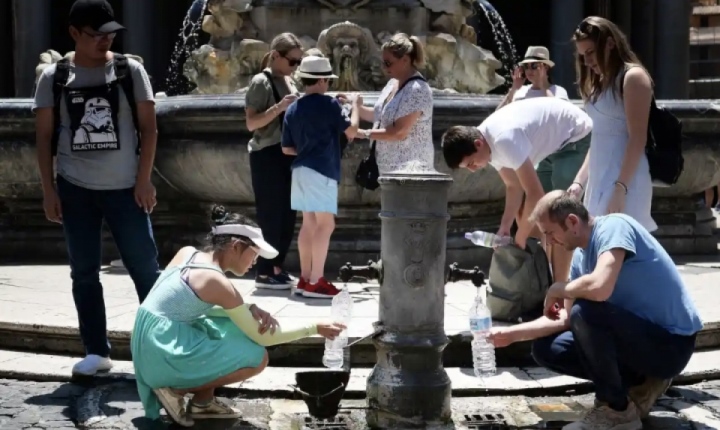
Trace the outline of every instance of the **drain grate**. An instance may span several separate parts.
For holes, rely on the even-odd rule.
[[[503,414],[499,413],[480,413],[478,414],[464,415],[465,423],[469,430],[506,430],[509,428],[506,420]]]
[[[332,418],[324,419],[318,419],[308,415],[298,415],[298,421],[303,430],[350,430],[349,421],[348,416],[338,415]]]

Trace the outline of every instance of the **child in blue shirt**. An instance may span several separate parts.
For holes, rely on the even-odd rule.
[[[284,154],[296,156],[292,166],[291,206],[293,210],[301,211],[303,218],[298,240],[301,274],[295,293],[314,298],[331,298],[339,292],[335,286],[324,278],[324,266],[327,256],[331,235],[334,230],[338,204],[338,183],[340,179],[341,161],[340,134],[344,133],[350,142],[356,135],[359,123],[359,108],[362,104],[362,98],[358,95],[353,101],[353,108],[349,119],[343,112],[342,106],[336,98],[326,95],[331,80],[336,78],[328,59],[309,55],[303,59],[297,73],[305,88],[305,94],[287,108],[284,118],[281,144]]]

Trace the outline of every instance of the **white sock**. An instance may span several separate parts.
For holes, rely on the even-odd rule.
[[[92,376],[101,371],[109,371],[113,366],[112,362],[109,358],[91,354],[88,355],[82,360],[78,362],[73,366],[72,373],[88,376]]]

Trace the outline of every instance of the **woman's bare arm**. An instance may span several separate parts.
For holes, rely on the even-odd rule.
[[[640,159],[644,153],[647,140],[647,134],[651,101],[653,92],[650,78],[646,71],[640,67],[633,67],[628,70],[624,78],[623,95],[629,139],[624,156],[620,173],[617,180],[627,186],[634,176]]]
[[[397,119],[394,124],[383,129],[374,129],[370,131],[369,140],[378,140],[386,142],[397,141],[401,141],[407,138],[413,126],[415,125],[422,114],[422,112],[418,111]]]
[[[249,131],[253,132],[258,129],[265,127],[279,115],[282,111],[277,103],[261,113],[258,113],[254,108],[246,108],[246,124]]]

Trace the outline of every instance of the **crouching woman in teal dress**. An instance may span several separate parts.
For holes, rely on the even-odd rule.
[[[216,388],[246,380],[262,372],[268,364],[267,346],[288,342],[318,334],[331,340],[344,329],[343,325],[318,323],[293,328],[282,326],[268,313],[245,301],[224,273],[245,274],[259,256],[272,260],[278,252],[264,240],[262,232],[254,222],[239,214],[228,213],[221,207],[215,206],[212,217],[215,225],[208,236],[209,244],[203,252],[191,247],[181,248],[161,275],[138,311],[131,339],[131,347],[139,395],[148,418],[159,419],[161,407],[165,409],[169,417],[181,426],[191,427],[196,419],[215,418],[239,418],[238,410],[218,401],[213,395]],[[185,396],[189,394],[193,395],[186,408]]]

